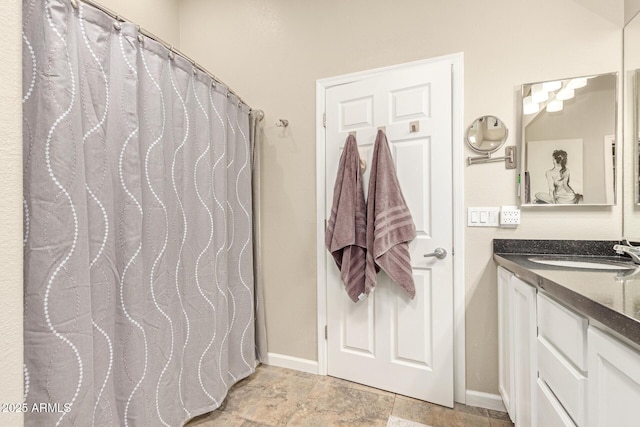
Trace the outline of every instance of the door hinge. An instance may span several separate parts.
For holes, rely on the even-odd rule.
[[[328,327],[326,324],[324,329],[325,335],[325,340],[328,340]]]
[[[328,224],[327,223],[327,219],[325,219],[324,222],[325,228],[325,232],[326,232]]]
[[[323,113],[323,127],[327,128],[326,127],[326,113],[327,112]]]

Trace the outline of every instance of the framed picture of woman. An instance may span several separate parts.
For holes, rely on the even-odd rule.
[[[527,141],[526,147],[527,151],[527,164],[530,183],[530,193],[527,198],[534,204],[578,204],[583,203],[584,196],[583,139],[565,139],[563,140],[533,141]]]

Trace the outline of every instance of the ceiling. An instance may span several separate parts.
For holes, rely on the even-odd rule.
[[[576,3],[608,20],[621,28],[627,23],[639,8],[640,10],[640,0],[572,0]]]

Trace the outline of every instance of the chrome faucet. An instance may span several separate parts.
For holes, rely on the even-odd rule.
[[[626,239],[624,245],[618,244],[614,245],[613,248],[618,254],[628,254],[632,259],[635,264],[640,264],[640,247],[632,246]]]

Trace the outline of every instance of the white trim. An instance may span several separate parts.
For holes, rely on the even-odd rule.
[[[327,324],[326,272],[325,241],[325,221],[329,219],[325,217],[325,166],[325,130],[323,117],[325,113],[325,90],[332,85],[326,78],[325,80],[316,82],[316,177],[317,239],[317,322],[318,358],[318,373],[326,376],[328,372],[327,363],[327,342],[324,331]]]
[[[507,412],[501,397],[500,395],[471,390],[466,390],[466,405],[488,409],[503,412]]]
[[[318,374],[318,362],[306,359],[299,358],[291,356],[274,353],[267,353],[267,359],[262,362],[266,365],[296,370],[312,374]]]
[[[453,188],[454,232],[453,241],[455,252],[453,269],[454,319],[454,401],[464,404],[467,398],[466,387],[465,321],[464,240],[465,223],[464,212],[464,108],[464,57],[463,52],[434,58],[322,79],[316,82],[316,155],[317,261],[317,312],[318,374],[327,376],[327,343],[324,337],[327,305],[326,292],[326,260],[324,244],[325,202],[326,183],[325,170],[325,129],[323,125],[323,115],[325,111],[325,93],[328,88],[375,76],[387,71],[401,69],[446,60],[451,61],[453,90],[452,99],[452,126]]]
[[[462,65],[463,52],[453,54],[445,55],[432,58],[388,66],[336,76],[317,80],[316,88],[321,87],[323,91],[331,87],[345,84],[373,77],[389,71],[405,69],[427,64],[449,60],[455,65]],[[321,120],[324,107],[319,113]],[[320,125],[322,125],[322,121],[320,121]]]
[[[466,337],[465,324],[466,302],[465,267],[465,255],[464,238],[465,226],[464,181],[465,172],[464,127],[464,53],[450,55],[453,67],[452,83],[453,87],[452,118],[452,137],[453,145],[452,149],[453,167],[453,212],[454,230],[453,241],[455,253],[453,264],[454,286],[453,284],[454,300],[454,401],[461,403],[466,403]]]

